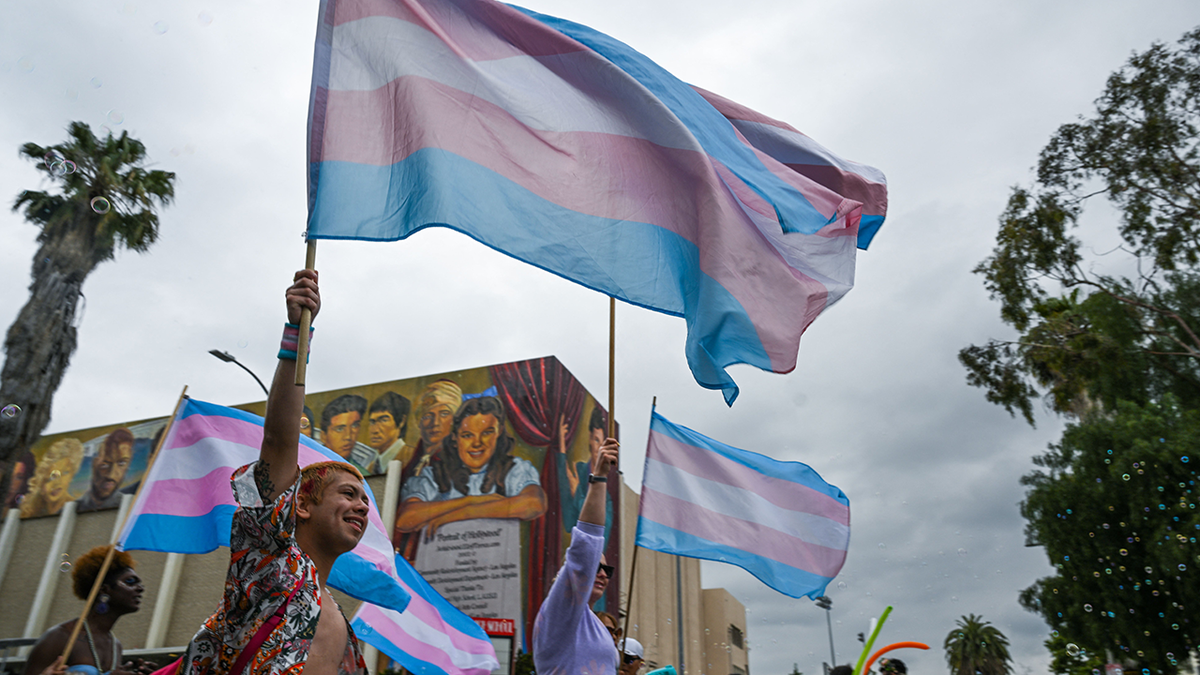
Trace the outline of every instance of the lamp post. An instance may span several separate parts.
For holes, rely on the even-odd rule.
[[[831,653],[831,668],[837,665],[832,632],[831,614],[832,600],[827,596],[821,596],[815,599],[815,604],[826,611]]]
[[[269,396],[269,390],[263,383],[258,376],[253,373],[249,368],[242,364],[230,353],[213,349],[208,352],[223,362],[231,363],[235,364],[250,374],[259,385],[267,396]]]

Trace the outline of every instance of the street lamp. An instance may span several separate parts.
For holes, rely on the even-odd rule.
[[[832,632],[831,615],[832,600],[827,596],[821,596],[815,599],[815,604],[820,608],[826,610],[831,652],[831,668],[837,665]]]
[[[257,375],[254,374],[249,368],[242,364],[230,353],[213,349],[208,352],[223,362],[233,363],[240,367],[252,376],[262,389],[268,397],[270,392]]]

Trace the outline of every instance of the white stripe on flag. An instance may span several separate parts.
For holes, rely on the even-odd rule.
[[[806,542],[844,551],[849,543],[849,528],[828,518],[798,511],[781,508],[749,490],[701,478],[670,465],[648,457],[645,463],[643,485],[662,493],[724,515],[761,524]]]

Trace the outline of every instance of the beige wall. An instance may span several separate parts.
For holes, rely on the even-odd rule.
[[[704,640],[706,675],[729,675],[749,672],[747,642],[748,638],[744,606],[724,589],[703,589],[702,594],[704,613],[704,622],[708,630]],[[741,633],[740,647],[731,629],[735,629]]]

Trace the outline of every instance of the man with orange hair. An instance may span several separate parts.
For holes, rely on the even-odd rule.
[[[321,306],[316,271],[300,270],[286,294],[288,320],[278,365],[268,399],[259,461],[236,470],[231,482],[238,505],[231,532],[231,560],[222,603],[188,645],[178,675],[356,675],[366,672],[359,645],[344,615],[325,586],[336,558],[356,547],[367,526],[369,503],[361,474],[353,466],[339,462],[321,462],[298,469],[298,448],[305,387],[294,385],[296,348],[301,310],[308,307],[315,318]]]

